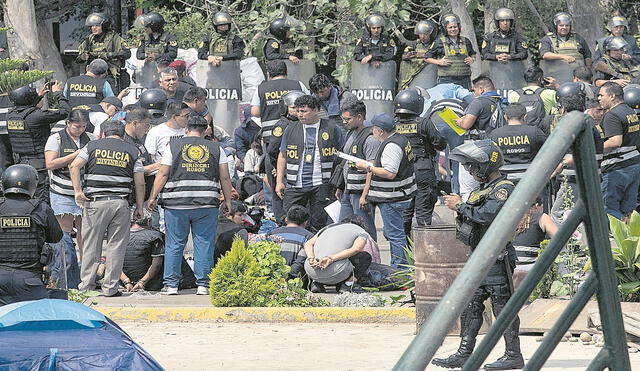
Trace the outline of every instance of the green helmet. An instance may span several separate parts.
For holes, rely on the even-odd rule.
[[[381,15],[377,14],[371,14],[365,18],[365,23],[368,28],[375,27],[379,27],[384,28],[385,24],[385,20]]]

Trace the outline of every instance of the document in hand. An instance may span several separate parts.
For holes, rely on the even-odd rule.
[[[460,118],[455,112],[448,107],[442,109],[438,114],[441,119],[448,125],[461,137],[466,131],[466,130],[458,126],[457,122]]]

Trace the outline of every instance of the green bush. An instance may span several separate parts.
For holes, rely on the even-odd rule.
[[[286,264],[286,260],[280,255],[280,246],[274,242],[264,241],[259,241],[248,246],[251,253],[256,259],[258,263],[260,273],[274,280],[286,279],[291,268]]]

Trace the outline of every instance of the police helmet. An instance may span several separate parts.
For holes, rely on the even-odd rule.
[[[513,11],[511,9],[507,8],[498,8],[494,14],[494,20],[497,28],[499,25],[499,21],[506,20],[508,20],[512,22],[510,24],[512,28],[514,25],[515,15]]]
[[[278,18],[272,21],[269,27],[269,32],[274,36],[280,39],[286,38],[286,33],[290,30],[291,26],[286,17],[281,17],[283,18]]]
[[[555,14],[553,18],[554,27],[560,24],[572,24],[572,18],[570,14],[566,12],[560,12],[556,14]]]
[[[2,175],[2,187],[5,194],[22,194],[27,195],[32,198],[37,188],[38,180],[38,175],[36,169],[30,165],[22,164],[16,164],[7,168]]]
[[[603,43],[603,47],[605,51],[611,51],[626,50],[629,46],[627,42],[624,38],[620,37],[619,37],[610,36],[605,39]]]
[[[156,12],[150,12],[143,15],[141,19],[141,22],[144,27],[148,27],[154,32],[161,32],[165,24],[165,21],[162,15]]]
[[[375,27],[379,27],[384,28],[385,24],[385,20],[381,15],[377,14],[371,14],[365,18],[365,23],[367,27],[368,28]]]
[[[307,94],[301,91],[291,91],[282,96],[282,97],[279,104],[280,104],[280,113],[282,117],[288,113],[288,107],[292,105],[294,105],[296,99]]]
[[[396,96],[394,100],[394,112],[397,114],[409,114],[419,116],[422,112],[424,108],[424,99],[422,95],[416,90],[412,89],[406,89],[399,92]]]
[[[159,89],[149,89],[142,92],[139,99],[139,103],[142,108],[147,108],[152,115],[164,115],[167,103],[167,97],[163,90]]]
[[[450,154],[450,159],[461,163],[468,170],[470,174],[475,176],[480,179],[485,180],[494,172],[499,170],[504,163],[503,156],[499,147],[491,139],[484,139],[465,143],[452,150]]]
[[[232,19],[229,13],[225,12],[218,12],[213,15],[212,20],[214,26],[218,26],[226,24],[230,24],[232,23]]]
[[[31,85],[27,85],[14,90],[9,93],[9,99],[17,106],[30,106],[35,104],[38,100],[39,96],[35,88]]]
[[[427,21],[419,21],[416,25],[414,29],[414,34],[417,36],[421,34],[431,35],[436,29],[434,22],[430,20],[425,20]]]
[[[418,86],[416,86],[408,88],[408,90],[415,90],[419,95],[423,97],[424,100],[429,100],[431,99],[430,95],[426,89],[422,87]]]
[[[631,107],[635,109],[640,109],[640,87],[636,86],[629,86],[624,89],[624,102]]]
[[[556,90],[556,97],[559,98],[570,96],[585,96],[584,87],[583,83],[575,82],[568,82],[563,84]]]
[[[105,32],[107,31],[110,25],[110,22],[108,18],[102,13],[101,13],[95,12],[97,13],[92,13],[88,15],[85,22],[85,26],[89,26],[100,25],[102,26],[102,31]]]
[[[627,28],[628,28],[628,23],[627,19],[623,16],[615,16],[610,19],[610,20],[607,25],[607,29],[611,32],[613,28],[617,26],[623,26]]]

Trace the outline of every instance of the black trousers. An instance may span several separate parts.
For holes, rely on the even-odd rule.
[[[4,170],[10,166],[14,163],[12,154],[12,150],[11,145],[8,134],[2,134],[0,137],[0,174],[4,172]]]
[[[316,232],[328,224],[328,216],[324,209],[332,201],[331,189],[333,188],[327,184],[313,187],[295,188],[291,187],[285,189],[285,193],[283,201],[284,210],[288,210],[294,205],[298,205],[309,209],[310,215],[310,223],[311,231]]]
[[[419,169],[416,167],[414,168],[417,186],[417,191],[409,206],[404,213],[404,224],[405,232],[410,235],[412,219],[415,211],[416,219],[419,225],[430,225],[435,205],[437,201],[437,180],[434,168],[426,169]]]
[[[0,306],[22,301],[27,301],[47,298],[47,293],[40,273],[27,270],[4,268],[0,268]]]
[[[272,211],[274,215],[275,219],[278,224],[283,224],[286,216],[283,206],[283,200],[279,196],[275,194],[276,178],[272,171],[275,169],[274,163],[273,165],[269,156],[265,156],[264,160],[265,162],[265,169],[269,184],[271,188],[272,198]]]
[[[354,265],[354,270],[353,274],[357,280],[362,286],[369,283],[367,272],[370,266],[372,259],[371,255],[367,252],[361,251],[350,257],[349,258],[350,262]]]

